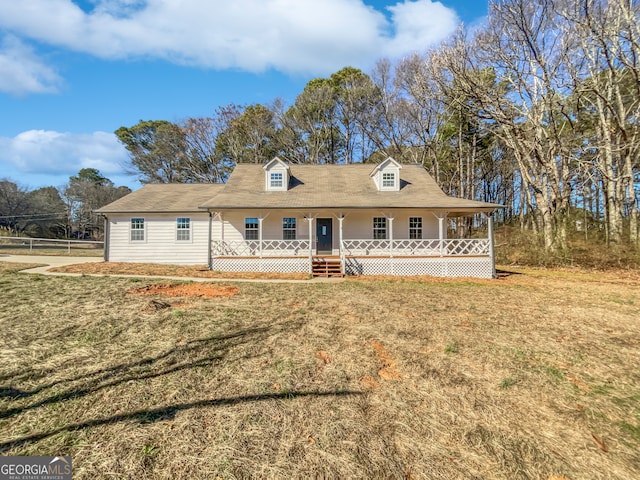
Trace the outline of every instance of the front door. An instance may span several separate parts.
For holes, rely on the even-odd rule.
[[[332,254],[332,218],[316,218],[316,238],[317,242],[316,244],[317,254]]]

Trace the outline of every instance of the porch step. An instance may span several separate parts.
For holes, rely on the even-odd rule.
[[[317,277],[343,277],[341,262],[339,257],[313,257],[312,264],[312,276]]]

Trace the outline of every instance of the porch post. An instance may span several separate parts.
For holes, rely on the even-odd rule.
[[[495,254],[494,247],[495,243],[494,238],[494,230],[493,213],[491,212],[486,215],[488,222],[488,229],[489,251],[492,268],[492,277],[497,279],[497,275],[495,265]]]
[[[343,224],[344,216],[342,213],[338,216],[339,226],[339,252],[341,264],[341,270],[344,274],[345,268],[345,261],[343,245]]]
[[[393,223],[394,217],[392,216],[388,216],[389,222],[389,254],[390,258],[393,258]]]
[[[442,257],[444,254],[444,224],[445,216],[443,213],[439,213],[438,215],[439,233],[439,244],[440,256]]]
[[[309,247],[308,257],[309,261],[309,271],[310,275],[312,273],[313,251],[313,245],[312,236],[313,228],[312,224],[313,218],[312,216],[309,216],[305,217],[308,222]]]
[[[262,215],[258,218],[259,222],[259,257],[262,258],[263,256],[263,221],[264,219]]]
[[[221,223],[221,240],[223,244],[223,249],[224,247],[224,236],[225,238],[224,231],[224,223],[223,212],[219,212],[219,219]]]
[[[211,211],[210,210],[208,211],[209,219],[208,244],[208,267],[211,271],[212,267],[212,225],[213,215]]]

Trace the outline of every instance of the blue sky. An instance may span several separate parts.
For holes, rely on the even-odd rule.
[[[486,16],[488,0],[388,0],[55,0],[0,0],[0,179],[7,178],[29,188],[62,185],[83,167],[97,168],[118,185],[140,186],[134,178],[123,173],[128,156],[113,134],[118,127],[133,125],[142,119],[163,119],[173,121],[211,114],[216,107],[231,104],[271,103],[278,96],[290,104],[311,78],[327,76],[348,64],[368,72],[381,57],[395,60],[412,53],[424,51],[452,33],[460,23],[476,24]]]

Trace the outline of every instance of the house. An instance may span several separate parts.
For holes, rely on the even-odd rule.
[[[221,271],[286,272],[307,272],[319,275],[344,274],[373,274],[493,277],[495,273],[491,213],[501,205],[449,197],[445,194],[422,166],[400,164],[390,157],[375,167],[367,164],[337,165],[290,165],[276,157],[267,164],[238,164],[226,184],[160,184],[148,185],[98,210],[105,218],[105,261],[183,264],[208,264],[211,269]],[[447,219],[483,214],[489,225],[487,238],[447,239]]]

